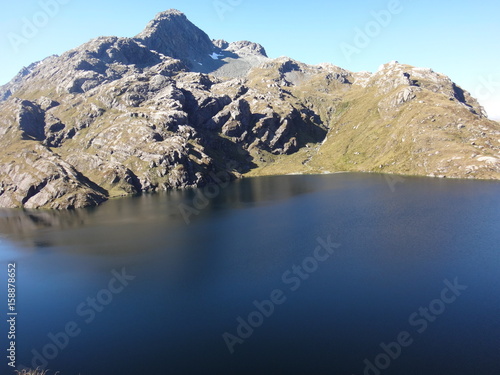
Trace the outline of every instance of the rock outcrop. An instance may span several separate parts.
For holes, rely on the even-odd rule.
[[[141,43],[149,49],[170,57],[181,60],[189,65],[193,65],[197,61],[203,61],[208,56],[214,52],[214,45],[207,34],[191,23],[184,14],[176,10],[170,10],[158,14],[146,27],[141,33],[137,35],[134,39]]]
[[[52,56],[23,70],[7,85],[0,87],[0,140],[3,150],[0,160],[0,207],[75,208],[98,204],[111,197],[152,191],[195,187],[214,182],[216,174],[222,172],[235,179],[243,174],[321,173],[339,171],[371,171],[466,178],[500,179],[500,125],[488,119],[477,101],[443,74],[394,62],[384,65],[375,73],[354,73],[329,64],[310,66],[288,58],[268,59],[263,46],[247,41],[229,43],[223,40],[213,41],[178,11],[172,10],[158,14],[135,38],[99,37],[59,56]]]

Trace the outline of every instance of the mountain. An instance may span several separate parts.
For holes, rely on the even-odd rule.
[[[99,37],[59,56],[53,56],[24,68],[12,81],[0,88],[0,206],[32,208],[72,208],[96,205],[112,197],[138,193],[200,186],[218,181],[223,176],[234,179],[242,176],[294,173],[323,173],[341,171],[361,171],[466,178],[500,179],[500,124],[489,120],[478,102],[447,77],[434,71],[393,62],[384,65],[375,73],[354,73],[330,64],[307,65],[289,58],[269,59],[262,45],[246,41],[229,43],[223,40],[213,41],[176,9],[158,14],[135,38]]]

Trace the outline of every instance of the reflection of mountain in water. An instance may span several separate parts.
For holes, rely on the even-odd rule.
[[[213,185],[203,188],[155,194],[146,194],[128,199],[112,200],[99,207],[64,211],[0,209],[0,233],[26,247],[80,246],[85,243],[89,250],[117,252],[128,250],[135,251],[140,244],[132,245],[140,238],[177,226],[184,226],[214,212],[276,203],[300,195],[336,186],[343,183],[335,176],[321,176],[282,176],[253,178],[235,181],[227,185]],[[192,209],[194,213],[190,216],[187,224],[180,206]]]
[[[30,240],[35,233],[39,233],[46,229],[56,228],[60,230],[67,229],[84,224],[84,216],[87,216],[88,210],[71,210],[58,212],[50,211],[34,210],[0,209],[0,232],[9,238],[18,241],[27,241],[26,245],[29,245]],[[50,244],[38,241],[33,241],[33,245],[39,247],[43,247]]]

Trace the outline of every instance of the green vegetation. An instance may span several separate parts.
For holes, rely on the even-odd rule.
[[[286,58],[269,60],[249,71],[245,77],[230,79],[190,72],[175,72],[169,77],[158,74],[154,66],[144,70],[134,67],[115,71],[115,78],[93,86],[96,81],[91,78],[83,93],[77,88],[86,78],[74,79],[74,65],[88,58],[84,50],[60,63],[56,60],[43,65],[35,75],[15,93],[16,98],[0,103],[0,132],[3,150],[0,160],[0,206],[34,208],[71,208],[97,204],[107,199],[142,192],[194,187],[210,182],[211,174],[228,170],[234,177],[291,174],[316,174],[352,171],[465,178],[500,179],[500,124],[486,119],[477,101],[446,77],[428,70],[395,63],[386,64],[376,73],[353,73],[329,64],[311,66]],[[92,78],[95,72],[79,73]],[[21,105],[17,98],[32,101]]]

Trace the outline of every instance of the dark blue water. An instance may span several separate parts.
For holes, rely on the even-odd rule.
[[[485,375],[500,374],[500,182],[444,180],[406,177],[402,179],[367,174],[339,174],[335,175],[270,177],[242,180],[220,189],[166,193],[111,201],[98,208],[66,212],[0,210],[0,306],[5,317],[7,310],[7,264],[15,262],[17,271],[16,365],[41,366],[64,375],[155,374],[306,374]],[[7,324],[1,324],[2,351],[7,352]],[[13,373],[3,355],[1,374]]]

